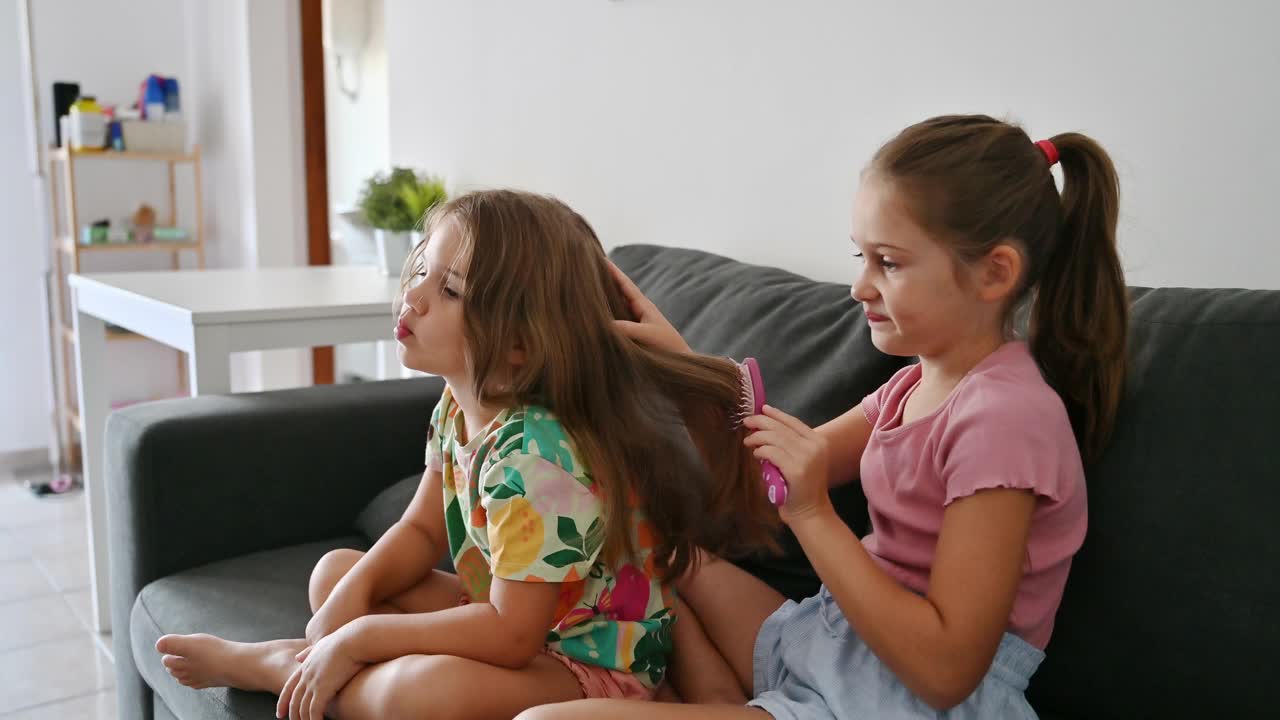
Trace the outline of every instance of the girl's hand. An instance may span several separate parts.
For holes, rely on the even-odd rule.
[[[771,406],[765,405],[764,414],[748,417],[743,424],[753,432],[743,440],[757,458],[771,461],[782,472],[788,487],[787,498],[780,510],[781,519],[790,525],[799,520],[814,516],[832,509],[828,493],[829,457],[828,440],[799,420]]]
[[[622,320],[615,320],[614,325],[624,335],[642,344],[678,353],[691,353],[691,349],[681,336],[660,311],[626,275],[609,260],[610,270],[636,321]]]
[[[329,635],[336,632],[354,619],[370,614],[370,609],[366,603],[351,601],[345,601],[340,597],[332,593],[329,598],[313,616],[306,626],[305,637],[309,645],[313,646]]]
[[[291,720],[323,720],[328,707],[338,693],[366,664],[354,660],[349,649],[349,639],[352,633],[339,631],[326,637],[317,644],[307,647],[296,656],[300,664],[287,681],[280,695],[277,705],[277,718],[287,717]]]

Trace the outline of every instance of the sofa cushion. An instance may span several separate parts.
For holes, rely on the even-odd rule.
[[[356,529],[363,534],[371,545],[377,542],[402,516],[413,497],[422,479],[421,473],[416,473],[389,486],[380,492],[359,514],[356,519]]]
[[[1276,416],[1280,391],[1280,291],[1134,289],[1128,383],[1113,440],[1099,463],[1088,472],[1089,530],[1083,548],[1075,560],[1044,665],[1031,681],[1032,703],[1078,718],[1185,717],[1254,717],[1274,715],[1280,695],[1275,682],[1280,633],[1280,545],[1276,521],[1280,498],[1280,457]]]
[[[317,561],[328,551],[339,548],[368,548],[363,537],[353,536],[256,553],[196,568],[152,582],[141,591],[131,613],[130,641],[138,671],[173,714],[180,718],[265,720],[275,716],[275,699],[272,695],[220,688],[195,690],[181,686],[164,669],[153,645],[164,634],[208,633],[232,640],[251,641],[303,637],[310,614],[307,591],[310,574]]]
[[[356,526],[371,546],[375,543],[401,518],[417,490],[422,478],[421,474],[416,474],[399,481],[381,491],[357,517]],[[434,568],[446,572],[454,572],[453,562],[447,551]]]
[[[696,351],[739,359],[752,355],[759,360],[769,402],[811,425],[821,424],[854,407],[908,361],[881,353],[873,346],[864,314],[850,295],[848,284],[817,282],[780,269],[747,264],[702,251],[647,245],[632,245],[615,248],[610,257],[660,309]],[[784,531],[784,554],[780,557],[761,557],[740,563],[784,594],[794,599],[815,593],[819,582],[795,539]],[[835,508],[856,532],[864,532],[868,524],[867,507],[857,483],[832,493]]]

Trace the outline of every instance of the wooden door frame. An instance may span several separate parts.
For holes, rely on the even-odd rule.
[[[331,250],[329,216],[326,119],[325,106],[325,71],[322,41],[323,35],[322,0],[300,0],[300,24],[304,138],[307,233],[307,255],[308,265],[331,265]],[[313,384],[332,384],[335,379],[335,363],[333,346],[312,348]]]

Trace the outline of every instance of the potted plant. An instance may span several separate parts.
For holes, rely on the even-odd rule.
[[[420,174],[408,168],[393,167],[390,173],[378,173],[368,179],[359,202],[360,209],[367,223],[373,228],[381,269],[385,275],[399,276],[403,264],[414,244],[415,236],[427,211],[448,198],[443,182],[438,178]]]

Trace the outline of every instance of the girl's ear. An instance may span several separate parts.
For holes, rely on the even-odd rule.
[[[976,278],[980,298],[987,302],[1001,302],[1016,292],[1021,276],[1023,260],[1022,255],[1013,244],[1006,242],[996,246],[980,262]]]

